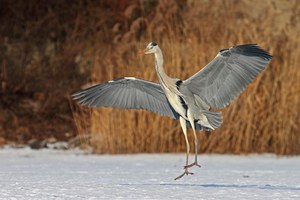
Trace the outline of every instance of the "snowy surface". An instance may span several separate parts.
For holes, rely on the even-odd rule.
[[[255,155],[245,156],[223,155],[200,155],[200,163],[203,168],[192,168],[193,176],[186,176],[176,182],[174,178],[183,172],[182,168],[185,158],[185,154],[148,154],[126,155],[85,155],[79,151],[38,150],[5,148],[0,150],[0,199],[300,199],[300,157],[277,157],[273,155]]]

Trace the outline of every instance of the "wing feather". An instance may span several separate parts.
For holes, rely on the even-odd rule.
[[[251,83],[260,72],[264,70],[273,57],[270,54],[262,49],[257,44],[249,44],[245,45],[241,45],[221,50],[217,56],[207,65],[197,73],[182,83],[192,92],[192,93],[203,101],[207,105],[202,105],[217,109],[223,108],[229,104],[233,100]]]
[[[74,100],[83,105],[91,107],[113,107],[117,108],[138,109],[143,109],[174,118],[174,119],[178,119],[178,115],[171,106],[168,101],[160,85],[156,83],[130,77],[124,77],[126,78],[121,78],[101,84],[96,85],[80,91],[73,94],[72,96]]]

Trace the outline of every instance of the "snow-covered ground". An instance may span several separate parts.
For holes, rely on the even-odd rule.
[[[177,181],[173,179],[181,173],[185,158],[185,154],[148,154],[126,155],[86,155],[79,151],[38,150],[5,148],[0,150],[0,199],[273,199],[300,199],[300,157],[277,157],[273,155],[255,155],[245,156],[223,155],[200,155],[201,168],[194,167],[191,171],[196,173],[192,176],[186,176]]]

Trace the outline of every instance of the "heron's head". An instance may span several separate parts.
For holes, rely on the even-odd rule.
[[[145,49],[140,51],[139,53],[142,54],[150,54],[155,53],[157,52],[159,48],[157,44],[158,43],[152,42],[150,42]]]

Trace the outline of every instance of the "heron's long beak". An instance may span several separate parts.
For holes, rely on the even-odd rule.
[[[146,48],[142,50],[141,50],[138,52],[139,54],[144,55],[146,53],[147,49]]]

